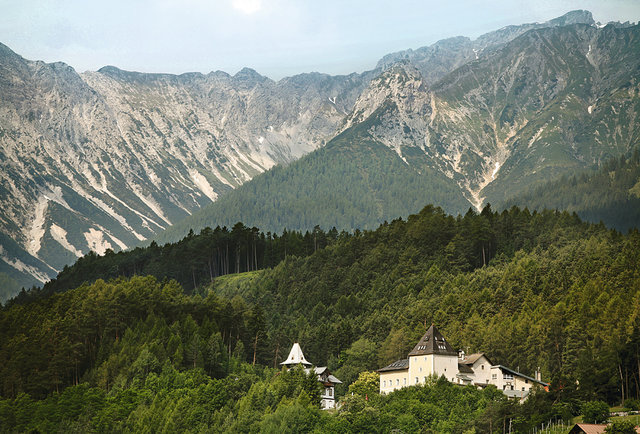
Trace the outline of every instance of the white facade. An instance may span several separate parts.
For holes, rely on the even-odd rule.
[[[500,365],[497,365],[490,368],[491,377],[490,384],[493,384],[506,395],[510,397],[525,399],[535,385],[546,387],[546,383],[540,381]]]
[[[539,372],[536,372],[536,378],[530,377],[500,365],[493,365],[487,356],[481,353],[465,357],[464,353],[460,351],[460,357],[454,352],[441,334],[432,325],[407,358],[393,363],[379,370],[380,378],[380,393],[385,394],[404,387],[413,386],[426,383],[428,377],[434,374],[438,377],[444,376],[450,382],[462,385],[473,384],[481,388],[491,384],[495,386],[509,397],[524,399],[535,385],[547,388],[548,384],[541,381],[539,377]]]
[[[449,381],[456,382],[456,376],[458,373],[458,360],[457,356],[430,354],[429,355],[409,356],[408,379],[408,385],[420,384],[424,384],[429,376],[434,374],[439,377],[443,376]]]
[[[491,370],[492,364],[489,360],[484,354],[478,355],[473,355],[469,357],[477,356],[472,360],[470,364],[466,364],[473,370],[473,382],[478,385],[491,384]],[[461,362],[464,363],[465,359],[461,360]]]

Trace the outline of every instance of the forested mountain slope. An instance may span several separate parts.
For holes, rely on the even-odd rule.
[[[273,269],[264,271],[259,277],[251,276],[245,286],[240,279],[224,278],[213,285],[215,293],[228,297],[240,294],[250,303],[270,307],[265,313],[270,338],[284,346],[290,341],[304,342],[307,357],[336,367],[352,345],[367,348],[369,357],[362,369],[373,369],[404,357],[431,322],[437,324],[453,345],[471,352],[488,352],[493,362],[518,367],[521,372],[532,373],[539,365],[545,378],[569,384],[579,381],[581,393],[613,399],[618,396],[617,365],[628,363],[640,337],[639,235],[637,231],[625,237],[600,226],[583,223],[574,215],[547,211],[533,214],[515,208],[498,214],[486,209],[479,215],[471,213],[456,219],[429,206],[406,221],[395,221],[328,247],[306,258],[290,258]],[[349,380],[354,373],[346,367],[339,373]]]
[[[330,368],[348,386],[362,371],[373,370],[407,354],[430,322],[436,323],[454,347],[489,353],[493,362],[513,366],[526,374],[541,366],[544,379],[552,382],[551,394],[532,399],[530,407],[503,405],[499,393],[469,397],[476,406],[458,408],[453,414],[438,411],[423,421],[420,410],[403,419],[408,399],[415,405],[458,405],[456,400],[437,404],[433,395],[454,397],[467,390],[432,384],[382,398],[375,397],[375,385],[329,419],[309,415],[318,429],[353,430],[382,411],[386,416],[378,421],[391,429],[406,419],[447,432],[456,432],[461,425],[484,426],[521,415],[514,423],[526,431],[544,416],[572,417],[581,400],[603,399],[612,403],[635,397],[640,329],[640,234],[636,231],[624,236],[599,225],[583,223],[576,215],[554,212],[533,213],[515,208],[497,214],[488,209],[455,218],[430,205],[414,216],[338,239],[306,257],[289,256],[272,269],[216,278],[207,297],[183,295],[179,285],[141,277],[96,283],[49,296],[39,296],[8,304],[0,313],[0,369],[1,387],[0,418],[11,426],[29,426],[30,421],[55,424],[65,423],[97,430],[154,423],[168,424],[166,411],[175,412],[174,423],[209,423],[221,431],[246,430],[289,412],[313,415],[314,392],[300,379],[282,378],[264,369],[281,361],[294,340],[302,343],[307,359]],[[91,409],[80,403],[62,414],[44,409],[57,407],[61,398],[96,403]],[[24,408],[39,409],[35,417],[25,418]],[[254,361],[262,367],[240,366]]]
[[[369,138],[355,137],[345,133],[335,138],[325,147],[285,167],[276,167],[220,199],[211,206],[205,208],[154,237],[160,243],[178,239],[193,228],[197,229],[212,225],[231,225],[234,218],[246,222],[257,222],[267,230],[277,232],[287,228],[292,229],[298,228],[311,229],[316,225],[326,228],[336,227],[342,230],[373,229],[381,222],[411,213],[427,202],[439,203],[453,212],[464,212],[471,206],[458,189],[427,165],[420,172],[408,166],[389,148]]]
[[[625,233],[628,229],[640,227],[640,152],[636,150],[630,158],[622,158],[609,161],[598,170],[568,177],[564,176],[559,180],[547,183],[525,194],[510,199],[499,205],[499,208],[508,208],[512,206],[527,206],[531,209],[560,209],[577,213],[582,219],[596,223],[602,221],[607,225]]]

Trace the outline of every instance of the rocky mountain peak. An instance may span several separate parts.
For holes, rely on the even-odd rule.
[[[376,112],[380,115],[380,110],[392,110],[405,116],[416,117],[426,116],[429,111],[429,102],[427,87],[419,70],[408,61],[402,61],[394,64],[388,69],[372,80],[367,88],[359,97],[352,111],[345,120],[342,130],[363,122]]]
[[[233,79],[238,82],[256,83],[260,83],[271,80],[267,77],[263,76],[253,69],[252,68],[244,67],[233,76]]]
[[[562,16],[548,21],[551,26],[564,26],[574,24],[583,24],[594,25],[595,23],[593,16],[591,12],[586,10],[575,10],[567,13]]]

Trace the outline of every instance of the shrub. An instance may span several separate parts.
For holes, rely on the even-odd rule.
[[[609,408],[608,404],[602,401],[587,401],[582,406],[583,421],[586,423],[600,423],[604,422],[608,419],[609,415]]]

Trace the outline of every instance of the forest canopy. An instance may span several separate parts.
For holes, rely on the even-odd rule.
[[[583,223],[574,213],[512,209],[498,213],[489,208],[457,217],[447,215],[440,209],[428,205],[418,214],[384,224],[372,231],[309,233],[309,249],[285,254],[280,262],[266,267],[266,250],[247,250],[254,254],[236,270],[231,259],[228,272],[203,280],[194,289],[166,276],[117,275],[107,280],[93,278],[119,254],[91,257],[92,267],[79,266],[86,257],[67,270],[88,283],[46,291],[29,291],[0,310],[0,425],[10,430],[136,430],[147,424],[166,431],[191,427],[205,431],[276,430],[293,425],[301,431],[409,430],[422,429],[442,432],[483,431],[509,421],[523,431],[551,418],[567,419],[581,411],[582,403],[600,400],[613,404],[640,398],[640,234],[635,230],[623,235],[599,225]],[[530,375],[539,366],[551,392],[534,394],[523,405],[505,400],[501,392],[460,387],[438,380],[383,396],[370,393],[375,377],[365,375],[405,355],[433,321],[453,346],[469,352],[486,352],[494,363],[515,367]],[[335,413],[320,412],[312,383],[303,374],[278,370],[278,365],[294,342],[300,342],[307,358],[316,365],[326,365],[344,383],[337,395],[345,397],[343,407]],[[191,262],[190,252],[203,259],[220,246],[206,237],[217,231],[206,230],[173,245],[140,249],[137,254],[151,264],[170,249],[178,249],[171,260],[189,268],[188,276],[209,270],[206,262]]]

